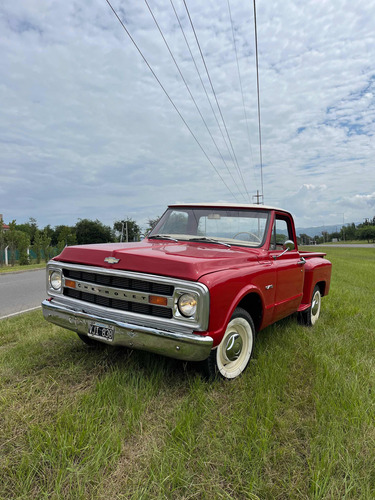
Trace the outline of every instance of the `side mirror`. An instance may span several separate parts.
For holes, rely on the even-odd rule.
[[[273,258],[275,260],[281,257],[286,253],[291,250],[294,250],[295,246],[293,241],[291,240],[286,240],[284,244],[283,245],[283,251],[282,253],[278,255],[274,255]]]
[[[283,250],[287,250],[290,251],[295,249],[295,246],[293,241],[291,240],[286,240],[283,245]]]

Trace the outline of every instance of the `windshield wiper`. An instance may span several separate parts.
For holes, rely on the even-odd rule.
[[[158,234],[155,235],[152,235],[147,238],[150,239],[164,239],[173,241],[177,242],[180,241],[168,235]]]
[[[191,238],[187,241],[199,242],[200,241],[204,241],[218,244],[231,248],[231,245],[215,239],[206,237],[193,237],[195,238]]]

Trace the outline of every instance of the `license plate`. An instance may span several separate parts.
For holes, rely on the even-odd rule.
[[[114,326],[102,324],[100,323],[90,323],[89,328],[88,335],[91,337],[104,339],[108,341],[113,341],[114,335]]]

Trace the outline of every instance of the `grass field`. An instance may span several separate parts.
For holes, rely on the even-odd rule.
[[[375,250],[331,248],[327,253],[334,265],[331,293],[324,299],[321,319],[313,330],[298,326],[295,317],[289,318],[261,332],[257,341],[254,358],[244,376],[232,382],[205,382],[196,366],[146,353],[104,347],[90,350],[75,334],[46,323],[39,311],[4,321],[0,325],[0,374],[1,378],[0,441],[0,498],[5,499],[353,499],[375,499],[375,312]]]
[[[0,267],[0,273],[17,272],[24,271],[28,271],[36,269],[41,269],[46,267],[46,262],[39,264],[34,263],[27,265],[26,265],[4,266]]]

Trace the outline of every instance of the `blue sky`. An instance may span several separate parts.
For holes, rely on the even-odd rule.
[[[186,0],[240,169],[234,164],[225,132],[182,0],[172,0],[208,94],[208,100],[192,60],[170,0],[147,0],[207,125],[202,120],[145,3],[113,0],[113,5],[209,158],[202,152],[104,0],[78,1],[3,0],[0,7],[0,96],[2,107],[0,118],[0,210],[6,222],[15,219],[20,223],[34,216],[40,225],[74,224],[79,218],[96,218],[109,225],[127,215],[141,223],[162,213],[167,203],[211,201],[246,202],[261,189],[252,1],[229,0],[241,79],[239,79],[227,0]],[[265,203],[290,210],[301,227],[358,222],[375,215],[375,1],[257,1],[264,193]]]

